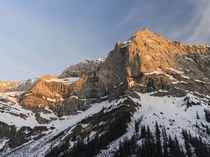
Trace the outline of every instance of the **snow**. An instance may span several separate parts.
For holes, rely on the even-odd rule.
[[[23,126],[28,126],[32,128],[34,128],[36,126],[40,126],[40,125],[36,120],[36,118],[33,112],[29,110],[27,110],[23,108],[18,104],[14,104],[8,103],[0,102],[0,109],[3,109],[3,112],[0,112],[0,121],[5,123],[9,125],[15,125],[17,128],[18,129],[22,127]],[[26,117],[25,119],[19,116],[20,114],[24,114]],[[13,115],[14,114],[16,115]]]
[[[0,149],[2,149],[9,140],[10,139],[0,139]]]
[[[180,76],[186,79],[191,79],[189,77],[185,75],[182,75]]]
[[[0,93],[0,98],[2,99],[6,99],[12,102],[16,103],[17,101],[17,100],[16,96],[20,95],[25,92],[23,91],[19,92],[12,92]]]
[[[104,101],[100,103],[91,104],[93,105],[88,109],[86,111],[82,111],[82,112],[76,115],[66,116],[63,117],[63,120],[58,120],[60,119],[50,122],[52,123],[48,124],[48,127],[53,126],[57,129],[47,131],[46,133],[47,135],[36,141],[32,141],[26,145],[23,146],[16,150],[14,154],[13,153],[8,155],[9,156],[14,157],[18,156],[22,157],[26,156],[31,157],[29,156],[43,157],[49,148],[50,148],[55,145],[59,144],[59,138],[57,142],[56,140],[51,143],[50,140],[51,139],[63,131],[70,129],[69,131],[71,131],[75,125],[84,119],[92,115],[101,111],[102,109],[107,108],[116,107],[116,104],[118,104],[124,100],[120,99],[119,101],[107,102],[109,101]],[[41,112],[41,116],[46,118],[50,118],[51,117],[53,113],[52,114],[48,114],[48,117],[42,113]],[[96,133],[92,131],[91,136],[92,136]],[[65,133],[61,135],[65,136]]]
[[[105,150],[101,150],[100,154],[97,155],[97,157],[110,156],[117,150],[119,146],[119,142],[124,140],[125,137],[131,138],[135,131],[135,121],[136,121],[142,118],[142,120],[139,126],[148,125],[153,133],[155,133],[155,126],[156,120],[160,126],[165,126],[167,133],[173,137],[177,136],[178,139],[182,147],[184,145],[184,141],[181,133],[183,129],[190,131],[193,136],[201,135],[202,139],[208,143],[210,143],[210,137],[207,135],[202,133],[202,127],[201,123],[210,127],[210,124],[206,121],[204,112],[204,108],[210,108],[207,104],[208,101],[204,98],[200,99],[192,94],[193,93],[189,93],[184,97],[170,97],[166,96],[162,97],[151,96],[152,93],[140,94],[142,93],[137,93],[140,97],[140,99],[132,98],[130,97],[135,103],[142,104],[134,114],[132,120],[129,125],[126,132],[123,136],[116,140],[111,143]],[[186,109],[185,100],[186,96],[192,102],[200,102],[200,105],[196,105]],[[196,119],[196,112],[199,114],[200,119]],[[196,125],[199,125],[200,129],[197,128]],[[141,143],[141,141],[138,142]]]
[[[181,83],[184,84],[189,84],[185,81],[175,81],[170,83],[175,84]]]
[[[51,110],[50,113],[45,113],[41,112],[40,115],[41,117],[46,119],[49,120],[52,118],[58,118]]]
[[[180,71],[183,69],[177,70],[176,70],[172,68],[166,68],[168,69],[176,73],[177,73],[182,77],[186,79],[191,79],[189,77],[185,75],[183,71]]]
[[[122,42],[122,44],[121,48],[124,48],[128,46],[128,45],[131,41],[132,40],[128,40],[124,42]]]
[[[39,78],[34,78],[36,79],[31,79],[25,80],[21,82],[20,82],[13,87],[13,88],[17,88],[25,85],[30,82],[31,84],[36,82],[38,79]]]
[[[106,113],[112,111],[114,109],[118,108],[124,104],[122,102],[126,99],[124,98],[125,99],[116,100],[112,102],[112,103],[108,108],[104,109],[104,113]]]
[[[58,79],[54,79],[46,80],[46,82],[60,82],[67,83],[71,84],[79,80],[81,78],[77,77],[70,77],[68,78]]]
[[[194,62],[194,60],[190,58],[186,57],[185,58],[185,59],[190,61]]]
[[[81,78],[79,77],[68,77],[70,78],[58,79],[63,82],[67,82],[71,84],[79,80]]]
[[[202,83],[206,83],[206,82],[199,80],[194,80],[197,82]]]
[[[192,135],[197,136],[202,133],[202,129],[199,130],[196,126],[197,124],[201,128],[203,128],[201,124],[206,125],[210,127],[210,124],[206,121],[205,116],[204,109],[210,110],[210,106],[207,105],[210,97],[206,96],[199,97],[199,93],[195,95],[194,93],[189,93],[184,97],[180,97],[164,96],[162,97],[152,96],[153,93],[144,93],[146,94],[137,93],[140,97],[140,99],[130,97],[133,102],[137,104],[141,104],[137,110],[133,115],[132,120],[129,124],[126,132],[123,136],[118,139],[114,141],[104,150],[102,150],[98,157],[107,156],[107,153],[111,153],[115,151],[118,147],[120,142],[126,137],[131,138],[131,137],[135,131],[134,127],[135,125],[135,121],[141,118],[143,119],[139,126],[146,125],[150,126],[152,132],[155,133],[155,126],[156,120],[159,125],[165,126],[167,133],[173,137],[176,135],[182,146],[184,143],[181,133],[183,128],[191,132]],[[25,145],[17,149],[14,154],[10,154],[11,157],[16,156],[21,156],[19,157],[28,156],[34,156],[41,157],[45,155],[50,148],[55,146],[70,133],[75,126],[84,119],[94,114],[99,112],[103,109],[104,113],[109,112],[121,106],[126,98],[121,99],[110,102],[106,101],[99,103],[92,104],[90,108],[85,111],[81,111],[78,115],[65,116],[59,119],[52,121],[49,124],[43,125],[49,127],[55,127],[55,130],[49,130],[45,132],[47,135],[35,141],[31,141]],[[28,110],[22,108],[19,104],[15,104],[7,103],[0,102],[0,107],[6,107],[5,111],[12,112],[18,114],[23,113],[29,116],[25,119],[6,113],[0,113],[0,120],[10,125],[15,125],[18,129],[22,126],[29,126],[33,128],[35,126],[40,126],[40,124],[36,121],[34,113]],[[50,112],[46,113],[41,112],[40,115],[41,117],[49,120],[52,118],[58,118],[47,106],[45,109]],[[187,108],[186,104],[186,100],[191,103],[200,104],[198,105],[194,105],[191,107]],[[210,138],[204,134],[202,134],[202,139],[210,143]],[[61,136],[57,139],[53,141],[49,141],[59,133],[63,132]],[[90,135],[90,138],[94,136],[96,132],[92,131]],[[195,117],[197,112],[200,118],[199,120]],[[82,124],[82,127],[85,127],[89,124]],[[4,141],[0,144],[4,144],[8,141]],[[72,141],[71,148],[74,144]],[[71,96],[76,98],[76,96]]]
[[[176,70],[172,68],[166,68],[168,69],[179,74],[184,74],[184,72],[179,70]]]
[[[106,61],[105,60],[105,58],[99,58],[95,61],[102,62]]]
[[[163,74],[161,70],[156,70],[156,71],[145,73],[145,75],[151,75],[155,74],[160,75],[158,74]]]

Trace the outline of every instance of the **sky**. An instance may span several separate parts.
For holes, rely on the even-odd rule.
[[[0,80],[19,81],[42,76],[46,74],[54,75],[58,75],[66,68],[70,66],[86,59],[96,59],[100,57],[106,57],[113,48],[117,41],[125,41],[131,37],[136,31],[146,28],[153,32],[159,33],[168,39],[174,41],[180,41],[186,44],[201,44],[210,45],[210,0],[87,0],[18,0],[0,0]]]

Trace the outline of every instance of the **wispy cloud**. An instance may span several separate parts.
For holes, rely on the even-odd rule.
[[[195,9],[196,13],[197,16],[192,19],[191,27],[192,27],[194,31],[193,31],[191,36],[187,39],[189,43],[193,43],[192,44],[196,43],[196,42],[210,45],[210,1],[208,0],[201,0],[197,1],[197,0],[193,2],[197,5],[196,11]]]
[[[201,44],[210,45],[210,17],[209,19],[210,13],[210,1],[208,0],[188,0],[188,2],[195,6],[193,10],[194,14],[194,15],[186,24],[176,28],[173,32],[171,32],[168,34],[170,38],[178,40],[182,40],[185,44],[191,44],[189,45],[197,44]]]
[[[156,0],[144,1],[145,0],[136,3],[130,11],[124,17],[118,25],[118,27],[128,25],[132,31],[136,28],[139,27],[138,29],[142,29],[142,27],[150,27],[151,31],[156,32],[162,34],[167,38],[171,40],[175,40],[183,42],[186,44],[205,44],[210,45],[210,0],[179,0],[172,2],[167,1],[169,0],[154,1]]]

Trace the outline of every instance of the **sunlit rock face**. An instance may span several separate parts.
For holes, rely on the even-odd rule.
[[[209,94],[209,77],[210,71],[209,66],[210,62],[210,47],[202,45],[186,46],[181,43],[177,42],[173,42],[165,39],[165,38],[158,34],[150,32],[148,29],[144,29],[144,30],[136,32],[128,41],[124,42],[117,42],[117,43],[113,51],[110,52],[106,60],[99,70],[96,74],[104,85],[106,93],[112,98],[116,98],[120,93],[128,87],[133,86],[142,86],[141,90],[145,92],[160,89],[166,89],[168,90],[175,86],[184,88],[189,90],[192,89],[196,91],[203,91]],[[205,83],[205,87],[200,86],[200,83]]]
[[[0,81],[0,93],[2,93],[6,91],[6,90],[11,88],[18,84],[18,82],[14,82],[4,81]]]
[[[34,106],[36,107],[37,106],[43,107],[49,105],[53,106],[54,105],[62,104],[63,100],[69,93],[70,89],[70,85],[68,82],[60,81],[59,81],[57,77],[55,77],[48,75],[46,75],[41,78],[38,81],[34,87],[23,95],[22,98],[21,103],[25,105]]]
[[[147,28],[141,31],[137,31],[127,42],[117,42],[113,50],[109,54],[105,61],[98,61],[101,66],[91,66],[93,69],[84,74],[77,69],[78,75],[82,77],[78,80],[71,83],[63,81],[56,77],[49,76],[45,76],[39,80],[33,88],[22,95],[20,102],[22,105],[34,107],[40,107],[51,106],[57,112],[68,114],[73,112],[76,113],[79,108],[83,110],[88,108],[89,104],[95,102],[99,102],[107,98],[111,100],[115,99],[130,87],[138,87],[139,92],[149,92],[159,90],[159,89],[166,90],[175,95],[183,96],[186,93],[182,90],[192,90],[209,94],[210,90],[209,78],[210,72],[210,49],[208,46],[200,45],[188,46],[176,41],[174,42],[168,40],[158,34],[150,32]],[[64,72],[59,78],[73,75],[75,71],[75,66],[72,71],[69,69]],[[84,67],[89,62],[85,61],[82,65],[78,67]]]

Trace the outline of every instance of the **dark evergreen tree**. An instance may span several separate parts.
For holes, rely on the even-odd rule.
[[[146,130],[145,126],[142,126],[141,129],[141,138],[145,138],[146,136]]]
[[[196,112],[196,118],[199,119],[200,119],[200,118],[197,111]]]
[[[162,152],[161,139],[160,138],[161,134],[157,121],[155,126],[156,128],[155,137],[156,135],[156,145],[155,143],[157,157],[162,157]]]
[[[135,121],[135,129],[136,135],[139,131],[139,121]]]

